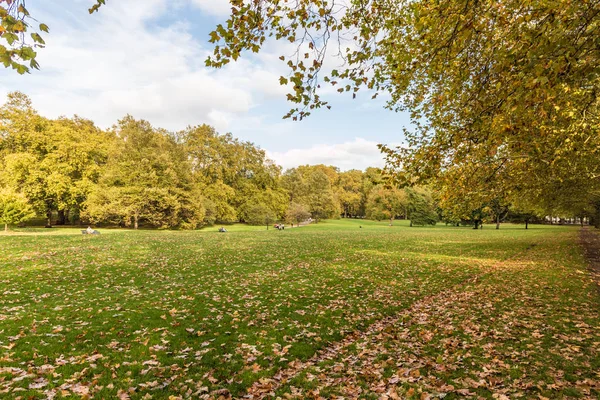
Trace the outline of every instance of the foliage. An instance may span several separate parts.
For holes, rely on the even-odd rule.
[[[178,146],[173,138],[155,129],[146,121],[138,121],[128,116],[118,122],[114,132],[116,139],[105,172],[98,185],[94,188],[95,194],[86,201],[85,217],[93,221],[108,220],[137,228],[142,221],[152,226],[164,228],[173,228],[182,225],[192,228],[202,225],[205,212],[201,195],[193,188],[191,175],[186,165],[185,153]]]
[[[25,0],[0,0],[0,62],[7,68],[11,68],[22,74],[30,71],[30,68],[39,69],[39,65],[36,60],[37,54],[36,50],[45,47],[45,42],[41,35],[42,32],[49,33],[49,27],[43,23],[38,23],[30,14],[25,5]],[[29,37],[32,42],[28,41]]]
[[[406,217],[409,204],[408,199],[405,192],[396,188],[389,188],[384,185],[379,185],[372,189],[368,198],[366,208],[366,214],[368,218],[377,220],[390,219],[390,225],[392,225],[394,218],[400,215],[404,215]]]
[[[303,222],[308,220],[312,216],[307,206],[297,203],[291,203],[286,212],[285,220],[291,223],[295,223],[298,225]]]
[[[14,192],[6,188],[0,188],[0,224],[4,224],[4,230],[8,232],[8,226],[11,225],[18,224],[34,217],[35,214],[32,208],[29,204],[26,197],[22,194]]]
[[[411,226],[416,225],[435,225],[439,219],[437,213],[435,203],[430,191],[424,188],[420,188],[406,188],[405,190],[407,199],[408,217],[410,220]]]
[[[53,210],[57,210],[63,217],[63,222],[69,212],[79,213],[82,204],[91,188],[98,180],[107,156],[107,144],[110,138],[90,121],[76,116],[72,119],[60,118],[56,120],[48,120],[39,116],[32,107],[29,99],[21,93],[11,93],[8,97],[8,101],[0,110],[0,130],[4,133],[0,145],[0,161],[4,167],[0,177],[6,185],[25,194],[33,207],[40,213],[47,216],[47,225],[53,225],[50,216]]]
[[[245,214],[244,221],[251,225],[266,225],[268,226],[276,220],[276,216],[274,212],[269,208],[265,205],[261,203],[256,203],[254,204],[250,204],[245,207],[244,214]]]
[[[334,167],[322,165],[315,165],[313,166],[306,165],[286,171],[282,178],[282,187],[287,190],[289,194],[290,202],[293,202],[305,205],[315,220],[331,218],[339,214],[339,202],[336,197],[334,185],[338,178],[339,171]]]
[[[232,222],[244,218],[243,211],[245,203],[264,203],[267,207],[276,212],[278,217],[283,216],[287,203],[284,191],[280,185],[281,168],[271,160],[267,158],[265,152],[250,142],[243,142],[236,139],[230,134],[221,135],[217,133],[215,129],[207,125],[189,127],[176,135],[184,149],[191,164],[192,174],[194,181],[214,206],[216,220],[220,222]]]
[[[360,215],[365,198],[363,191],[363,172],[359,170],[350,170],[339,174],[336,184],[337,197],[339,201],[342,212],[343,210],[344,217]]]
[[[440,187],[462,194],[466,186],[473,197],[484,195],[491,184],[510,202],[523,195],[536,197],[536,192],[552,193],[544,186],[562,184],[574,176],[582,178],[588,191],[597,193],[600,183],[600,144],[598,102],[600,54],[597,50],[597,32],[600,16],[596,1],[544,0],[535,1],[489,0],[473,2],[458,0],[440,2],[431,0],[351,2],[343,5],[333,1],[310,0],[295,2],[261,1],[233,2],[230,18],[211,33],[211,40],[215,45],[214,53],[207,61],[207,65],[218,68],[237,59],[246,51],[259,52],[270,38],[294,44],[296,51],[280,57],[290,68],[289,76],[281,76],[280,83],[289,87],[288,101],[298,104],[285,116],[302,119],[318,108],[328,105],[319,95],[322,82],[338,87],[338,91],[356,94],[363,87],[389,95],[388,108],[409,110],[416,129],[404,131],[408,142],[397,148],[381,147],[387,156],[390,169],[412,184],[434,179]],[[326,62],[334,47],[333,53],[344,61],[342,69],[331,69]],[[578,198],[567,191],[564,195],[570,200]],[[478,209],[478,204],[469,204],[468,209]]]

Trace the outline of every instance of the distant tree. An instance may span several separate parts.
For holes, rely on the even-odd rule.
[[[346,218],[350,215],[358,215],[365,199],[362,192],[363,174],[361,170],[351,170],[339,173],[334,189],[342,211],[345,218]]]
[[[307,206],[297,203],[291,203],[286,212],[286,221],[293,223],[299,224],[307,220],[312,216]]]
[[[496,229],[500,229],[500,224],[508,214],[510,209],[510,204],[505,200],[501,198],[494,198],[489,202],[487,206],[496,225]]]
[[[261,203],[265,204],[282,217],[288,203],[287,194],[280,181],[281,168],[272,161],[266,157],[265,151],[259,148],[252,143],[238,140],[230,134],[219,134],[214,128],[207,125],[201,125],[188,128],[176,134],[178,141],[184,148],[188,158],[194,183],[214,205],[213,211],[216,221],[223,222],[229,222],[244,219],[245,204]]]
[[[267,227],[276,220],[276,215],[274,211],[267,206],[263,204],[251,204],[246,206],[244,211],[245,215],[245,222],[251,225],[266,225]]]
[[[408,217],[410,220],[410,226],[419,225],[421,226],[426,225],[435,225],[439,219],[431,192],[425,188],[407,188],[404,190],[406,194],[408,206]]]
[[[408,204],[408,200],[404,191],[396,188],[387,188],[383,185],[378,185],[372,189],[367,200],[366,211],[367,218],[378,220],[390,219],[390,226],[396,217],[404,214]]]
[[[34,217],[35,213],[33,209],[28,202],[27,198],[23,194],[17,193],[7,188],[0,189],[0,223],[4,224],[4,230],[8,231],[9,225],[18,224]]]
[[[40,117],[32,107],[29,98],[21,93],[16,92],[8,94],[8,100],[0,109],[0,129],[2,136],[0,143],[0,161],[3,165],[0,178],[15,191],[22,192],[26,195],[34,209],[47,217],[47,225],[52,226],[52,212],[58,212],[58,224],[65,224],[70,212],[77,215],[92,185],[97,182],[107,157],[107,150],[111,137],[96,127],[91,121],[76,117],[70,119],[62,117],[56,120],[50,120]]]
[[[331,218],[336,215],[339,215],[338,203],[336,202],[329,178],[327,174],[321,170],[314,170],[309,174],[307,181],[308,194],[305,200],[312,217],[317,221],[321,219]]]
[[[94,221],[111,221],[138,228],[141,221],[156,227],[167,228],[183,227],[192,228],[203,224],[205,212],[203,197],[193,183],[186,154],[173,137],[152,127],[148,122],[127,116],[118,122],[114,132],[117,139],[111,149],[109,160],[100,182],[94,188],[86,203],[84,217]]]
[[[214,217],[214,220],[219,222],[228,223],[234,222],[238,219],[236,210],[231,204],[235,195],[235,190],[230,186],[219,180],[205,186],[200,185],[202,192],[210,201],[211,212]]]

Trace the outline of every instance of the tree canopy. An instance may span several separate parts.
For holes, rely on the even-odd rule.
[[[395,148],[382,146],[390,168],[405,185],[433,181],[445,190],[447,197],[463,196],[473,200],[472,208],[495,199],[485,197],[490,188],[513,201],[525,196],[546,207],[560,185],[561,205],[581,209],[598,203],[600,188],[600,145],[598,103],[600,60],[600,5],[598,0],[448,0],[370,0],[366,1],[310,0],[283,2],[276,0],[230,0],[232,14],[209,35],[215,50],[205,63],[217,69],[249,52],[259,52],[270,39],[292,44],[295,50],[280,57],[290,70],[279,82],[291,89],[286,98],[295,105],[286,116],[301,119],[308,116],[314,109],[329,105],[321,96],[322,85],[333,85],[340,92],[356,93],[368,88],[374,96],[385,94],[389,109],[410,111],[414,128],[405,131],[406,146]],[[0,5],[0,34],[5,44],[0,44],[0,61],[22,73],[37,67],[35,50],[45,43],[37,31],[48,32],[47,25],[34,23],[22,0],[1,0]],[[346,211],[357,206],[357,197],[345,188],[337,195],[345,198],[342,207]],[[91,4],[90,14],[97,11],[106,1],[98,0]],[[582,186],[585,206],[574,195]]]

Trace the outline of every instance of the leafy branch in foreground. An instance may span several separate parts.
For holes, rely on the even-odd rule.
[[[25,0],[0,0],[0,62],[7,68],[11,68],[22,74],[30,71],[30,68],[39,69],[39,65],[36,59],[37,53],[36,49],[45,47],[45,42],[40,33],[41,32],[48,33],[49,29],[47,25],[42,23],[38,23],[30,14],[25,5]]]

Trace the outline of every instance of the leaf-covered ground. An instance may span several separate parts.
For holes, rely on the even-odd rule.
[[[563,227],[509,227],[476,231],[466,228],[412,228],[359,221],[340,221],[281,231],[232,229],[224,235],[213,229],[196,232],[139,231],[105,231],[99,236],[81,236],[78,230],[58,230],[0,236],[0,397],[13,398],[188,398],[421,398],[598,398],[600,394],[600,297],[578,244],[578,229]]]

